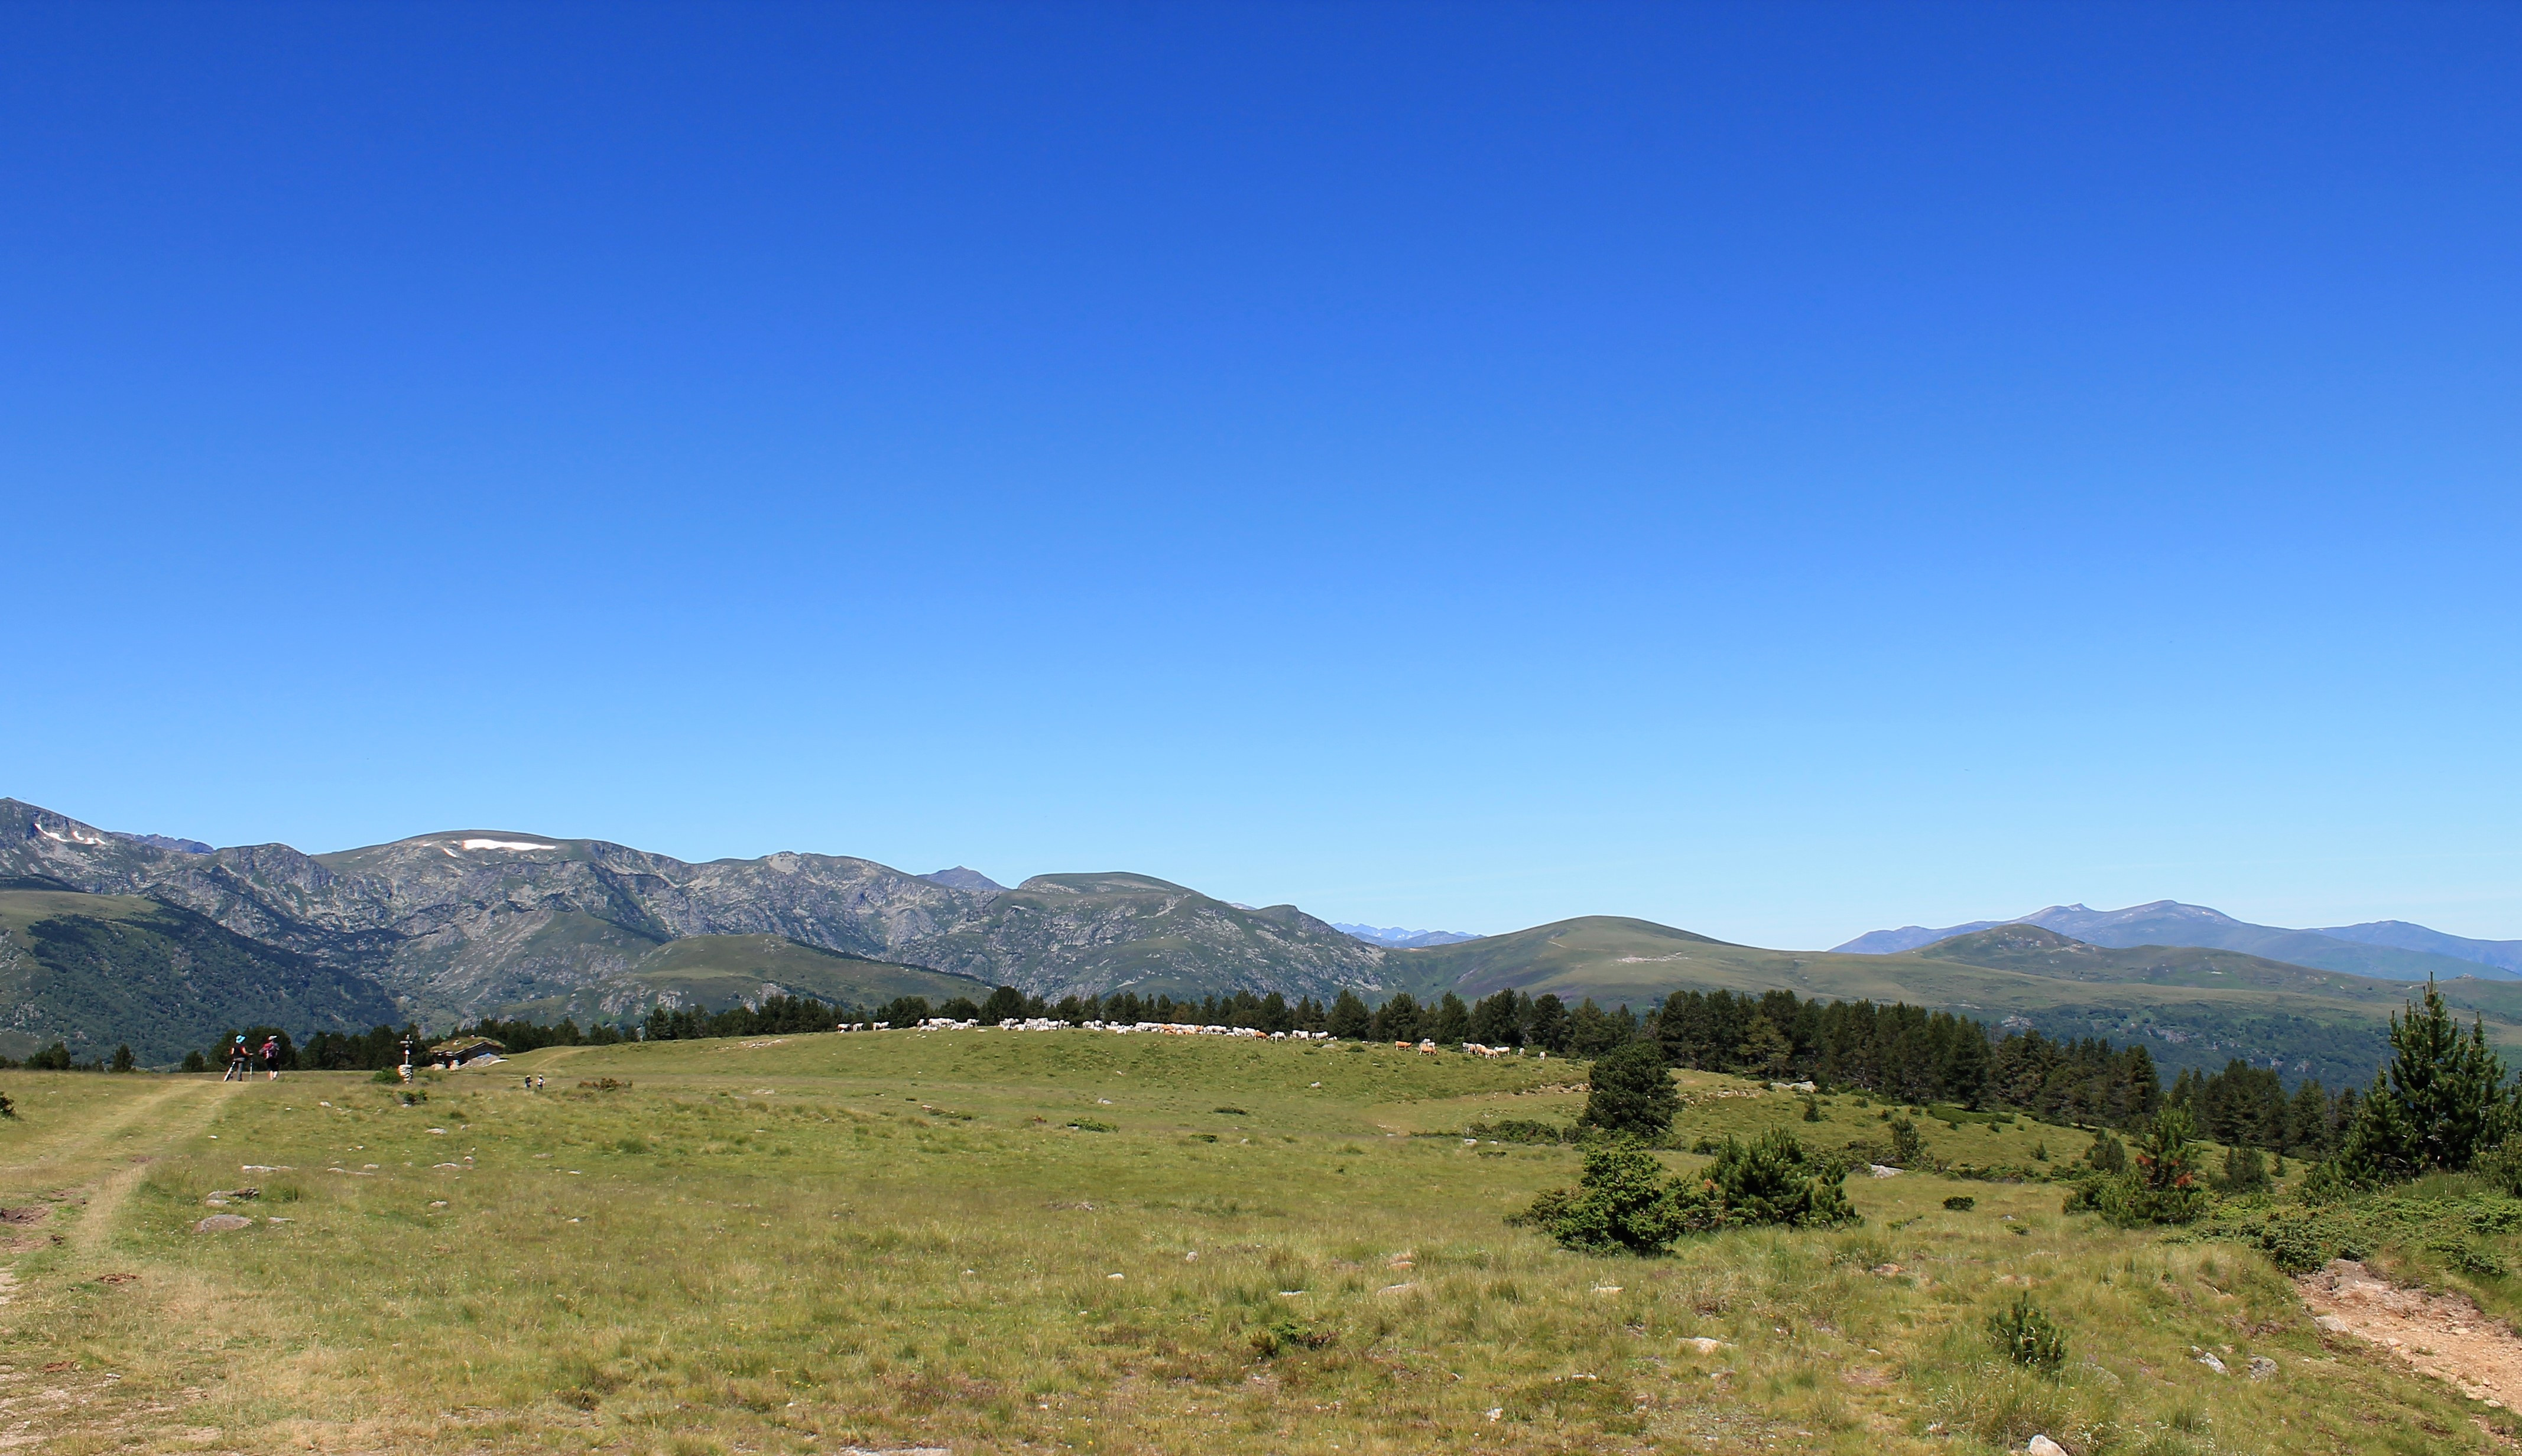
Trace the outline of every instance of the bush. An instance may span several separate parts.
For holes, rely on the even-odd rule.
[[[1465,1136],[1505,1143],[1553,1145],[1573,1140],[1574,1128],[1563,1129],[1554,1124],[1532,1119],[1506,1119],[1493,1123],[1473,1124],[1466,1129]]]
[[[2042,1311],[2031,1303],[2028,1296],[2019,1296],[2011,1305],[1987,1319],[1986,1328],[1992,1345],[2017,1365],[2045,1374],[2056,1374],[2063,1365],[2067,1354],[2064,1332]]]
[[[2522,1198],[2522,1138],[2508,1138],[2474,1162],[2472,1170],[2491,1185],[2509,1197]]]
[[[2117,1174],[2126,1171],[2127,1160],[2125,1145],[2109,1129],[2097,1129],[2092,1143],[2083,1156],[2083,1162],[2089,1170],[2106,1174]]]
[[[0,1119],[14,1119],[17,1115],[13,1101],[4,1093],[0,1093]]]
[[[2307,1217],[2274,1217],[2259,1227],[2254,1241],[2282,1271],[2294,1275],[2309,1273],[2323,1267],[2332,1256],[2333,1242],[2325,1237],[2320,1226]]]
[[[181,1071],[188,1073],[206,1072],[209,1069],[208,1063],[200,1050],[196,1049],[188,1051],[181,1065]]]
[[[1568,1249],[1591,1252],[1659,1253],[1667,1250],[1683,1230],[1674,1185],[1665,1178],[1661,1164],[1648,1152],[1628,1147],[1600,1147],[1586,1153],[1578,1188],[1544,1192],[1525,1212],[1509,1221],[1538,1227]]]
[[[1923,1143],[1915,1124],[1906,1117],[1893,1117],[1889,1124],[1892,1141],[1892,1164],[1905,1169],[1921,1166],[1924,1160]]]
[[[2470,1240],[2449,1237],[2430,1241],[2427,1248],[2462,1273],[2485,1278],[2503,1278],[2509,1271],[2499,1255]]]
[[[2128,1171],[2086,1178],[2065,1202],[2065,1212],[2094,1211],[2121,1228],[2193,1222],[2207,1210],[2209,1197],[2191,1156],[2191,1124],[2186,1111],[2170,1107],[2157,1115],[2133,1156],[2134,1166]]]
[[[2226,1194],[2245,1194],[2265,1192],[2269,1188],[2269,1174],[2260,1152],[2256,1149],[2237,1145],[2227,1151],[2219,1189]]]
[[[1975,1198],[1967,1195],[1957,1195],[1945,1198],[1942,1202],[1942,1206],[1945,1209],[1953,1211],[1969,1211],[1975,1207]]]
[[[1323,1349],[1334,1342],[1336,1336],[1332,1331],[1309,1328],[1290,1315],[1282,1315],[1255,1332],[1250,1342],[1258,1357],[1269,1359],[1294,1349]]]
[[[1104,1133],[1114,1132],[1118,1128],[1113,1124],[1083,1116],[1069,1119],[1065,1125],[1074,1130]]]
[[[1835,1160],[1807,1150],[1799,1140],[1784,1128],[1774,1128],[1748,1145],[1729,1137],[1696,1186],[1680,1193],[1680,1211],[1687,1226],[1697,1229],[1739,1226],[1831,1227],[1858,1221],[1844,1190],[1845,1167]]]
[[[1612,1050],[1594,1062],[1589,1072],[1589,1095],[1580,1124],[1655,1143],[1666,1137],[1680,1106],[1679,1097],[1657,1044],[1635,1040]]]

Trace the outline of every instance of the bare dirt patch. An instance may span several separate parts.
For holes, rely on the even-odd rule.
[[[26,1226],[40,1222],[50,1214],[50,1208],[43,1206],[24,1206],[21,1207],[0,1207],[0,1224],[19,1226]]]
[[[2322,1330],[2356,1336],[2387,1350],[2417,1371],[2452,1384],[2468,1395],[2500,1407],[2522,1406],[2522,1338],[2463,1296],[2397,1287],[2383,1280],[2359,1261],[2340,1259],[2296,1281]]]

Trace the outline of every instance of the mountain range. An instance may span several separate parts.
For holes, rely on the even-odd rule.
[[[1833,949],[1846,954],[1893,954],[2004,925],[2032,925],[2102,946],[2177,945],[2235,950],[2298,965],[2385,979],[2449,979],[2463,976],[2522,979],[2522,941],[2486,941],[2454,936],[2405,922],[2391,921],[2323,930],[2298,930],[2250,924],[2204,906],[2161,900],[2117,910],[2097,911],[2080,904],[2055,905],[2010,920],[1985,920],[1936,929],[1915,926],[1867,933]]]
[[[1471,933],[1446,931],[1415,931],[1399,928],[1380,928],[1349,923],[1332,923],[1333,928],[1359,939],[1392,948],[1415,948],[1456,943],[1480,937]]]
[[[609,842],[496,830],[462,830],[315,856],[276,843],[193,852],[109,832],[16,799],[0,799],[0,893],[60,892],[137,898],[188,912],[297,964],[367,984],[404,1014],[435,1024],[491,1013],[618,1017],[657,1004],[721,1003],[790,991],[862,1005],[907,993],[979,996],[1003,982],[1037,994],[1270,992],[1330,998],[1345,987],[1379,988],[1384,953],[1286,905],[1243,910],[1158,879],[1123,873],[1038,876],[1008,889],[962,870],[923,878],[859,858],[793,853],[693,864]],[[762,936],[817,956],[764,960]]]
[[[432,1027],[488,1015],[624,1021],[659,1004],[716,1009],[784,993],[864,1008],[904,995],[979,1000],[1000,983],[1040,995],[1280,993],[1285,996],[1549,994],[1645,1009],[1679,987],[1906,1002],[2060,1036],[2145,1043],[2167,1068],[2218,1067],[2235,1056],[2335,1083],[2368,1076],[2408,975],[2435,971],[2454,1003],[2481,1015],[2498,1043],[2522,1049],[2522,978],[2442,948],[2500,953],[2506,942],[2463,941],[2401,922],[2316,933],[2253,926],[2174,901],[2106,913],[2066,905],[2024,922],[1878,933],[1832,952],[1770,951],[1627,917],[1588,916],[1492,936],[1330,925],[1291,906],[1242,907],[1163,880],[1126,872],[1040,875],[1006,887],[963,866],[920,876],[858,858],[793,852],[694,864],[609,842],[467,829],[315,856],[279,844],[210,848],[192,841],[115,834],[15,799],[0,799],[0,1055],[21,1056],[59,1036],[82,1059],[128,1041],[142,1061],[163,1065],[227,1026],[268,1022],[306,1031],[414,1019]]]

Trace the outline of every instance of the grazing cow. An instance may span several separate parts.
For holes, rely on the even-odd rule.
[[[1423,1054],[1434,1055],[1439,1052],[1438,1045],[1431,1040],[1422,1040],[1415,1048]]]

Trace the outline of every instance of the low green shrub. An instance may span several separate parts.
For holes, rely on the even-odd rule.
[[[1281,1315],[1255,1332],[1251,1339],[1252,1348],[1261,1359],[1272,1359],[1295,1349],[1320,1350],[1334,1342],[1336,1336],[1334,1331],[1308,1327],[1291,1315]]]
[[[1975,1207],[1975,1198],[1967,1195],[1956,1195],[1945,1198],[1942,1202],[1942,1206],[1945,1209],[1953,1211],[1969,1211]]]
[[[2270,1185],[2268,1170],[2260,1150],[2245,1146],[2236,1146],[2229,1149],[2224,1160],[2222,1176],[2218,1184],[2218,1191],[2230,1195],[2265,1192]]]
[[[2098,1172],[2081,1180],[2063,1205],[2066,1212],[2091,1211],[2122,1228],[2192,1223],[2207,1212],[2211,1200],[2192,1159],[2191,1123],[2186,1111],[2174,1107],[2158,1114],[2132,1157],[2133,1167],[2119,1173]]]
[[[2055,1374],[2063,1367],[2067,1353],[2065,1334],[2047,1314],[2032,1303],[2028,1296],[2019,1296],[2011,1305],[1988,1318],[1985,1326],[1991,1344],[2016,1365],[2044,1374]]]
[[[1859,1221],[1845,1193],[1845,1167],[1834,1159],[1811,1151],[1785,1128],[1773,1128],[1747,1145],[1729,1136],[1709,1166],[1702,1171],[1695,1186],[1682,1189],[1679,1196],[1683,1219],[1692,1228],[1766,1225],[1793,1227],[1833,1227]]]
[[[1069,1119],[1065,1125],[1071,1129],[1088,1132],[1110,1133],[1118,1130],[1114,1124],[1083,1116]]]
[[[1525,1211],[1509,1219],[1509,1223],[1539,1228],[1569,1250],[1605,1253],[1625,1251],[1644,1255],[1664,1252],[1685,1228],[1675,1183],[1664,1176],[1662,1165],[1649,1153],[1632,1147],[1609,1146],[1587,1151],[1577,1188],[1545,1191]]]

